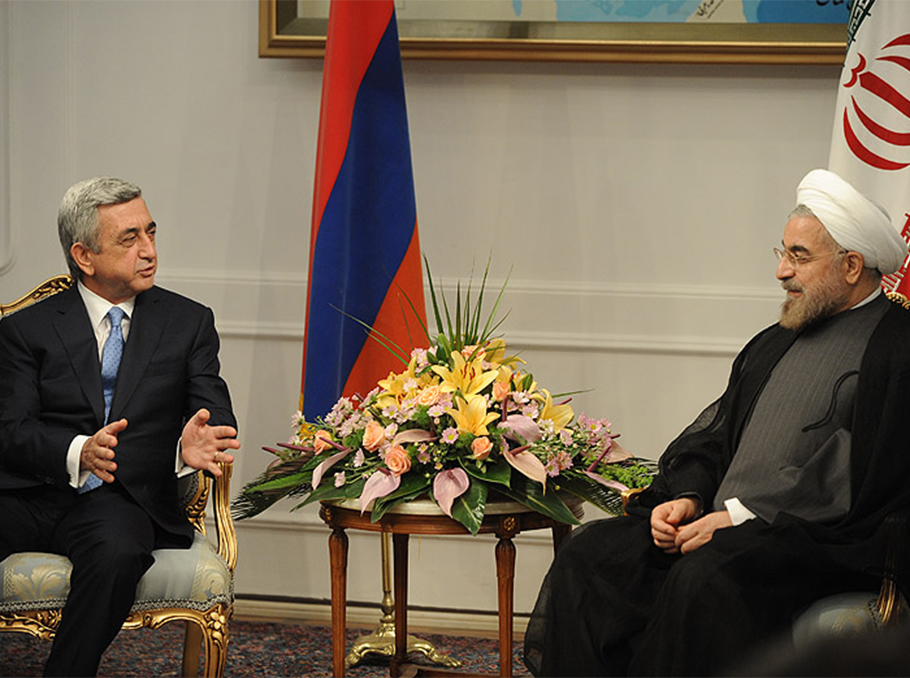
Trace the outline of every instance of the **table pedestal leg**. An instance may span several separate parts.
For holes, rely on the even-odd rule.
[[[329,541],[331,584],[331,605],[332,627],[333,675],[338,678],[345,676],[346,615],[346,576],[348,549],[348,538],[343,529],[334,529],[330,536]]]
[[[384,531],[381,535],[381,559],[383,596],[381,605],[382,615],[378,626],[369,635],[358,637],[346,657],[346,667],[350,669],[358,664],[369,655],[378,655],[391,658],[395,651],[395,611],[392,593],[391,533]],[[417,653],[422,654],[433,663],[453,668],[461,666],[460,661],[446,654],[440,653],[431,642],[408,635],[406,654]]]
[[[393,553],[395,624],[395,652],[390,662],[390,676],[397,677],[401,675],[401,665],[407,662],[407,604],[408,582],[408,545],[409,535],[394,533],[393,538]]]
[[[558,551],[565,538],[571,533],[572,527],[571,525],[563,523],[555,523],[551,528],[553,540],[554,554]]]
[[[500,676],[512,676],[513,613],[515,552],[515,547],[510,538],[501,538],[497,544],[495,551],[496,567],[498,582],[499,636],[500,654]]]

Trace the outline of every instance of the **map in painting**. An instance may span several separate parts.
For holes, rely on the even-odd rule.
[[[846,24],[849,16],[848,0],[394,0],[398,20],[427,22],[462,21],[470,22],[609,23],[613,22],[662,23],[701,22],[743,24]],[[328,18],[329,0],[297,0],[298,16]]]
[[[399,19],[420,20],[471,20],[549,22],[651,22],[670,23],[693,22],[738,23],[771,23],[845,24],[849,14],[847,0],[395,0],[396,11]],[[325,0],[298,0],[303,5],[329,5]]]
[[[661,22],[668,23],[692,21],[715,21],[731,23],[845,23],[849,13],[845,0],[553,0],[556,21],[568,21]],[[526,8],[536,4],[533,0],[510,0],[517,19]]]

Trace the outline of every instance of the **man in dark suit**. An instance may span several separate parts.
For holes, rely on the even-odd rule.
[[[240,448],[228,388],[219,375],[219,342],[211,309],[153,285],[157,265],[156,226],[137,186],[114,178],[97,178],[75,184],[64,196],[58,218],[59,235],[70,271],[78,285],[0,321],[0,532],[0,561],[13,552],[36,550],[62,553],[73,562],[70,593],[45,670],[45,675],[95,675],[104,650],[116,636],[134,601],[137,583],[152,562],[155,548],[188,548],[192,541],[192,528],[178,507],[177,478],[183,472],[199,468],[220,476],[218,461],[233,461],[230,451]]]

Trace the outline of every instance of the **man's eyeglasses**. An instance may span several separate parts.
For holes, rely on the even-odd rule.
[[[809,263],[828,256],[832,256],[840,254],[845,254],[848,250],[843,249],[815,255],[805,255],[784,250],[774,246],[773,251],[778,261],[780,261],[786,258],[790,266],[795,270],[801,265]]]

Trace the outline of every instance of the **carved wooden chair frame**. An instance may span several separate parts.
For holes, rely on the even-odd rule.
[[[217,553],[227,566],[231,579],[226,602],[219,602],[204,610],[178,606],[147,609],[143,606],[136,605],[123,625],[123,629],[156,628],[173,621],[186,621],[186,627],[182,669],[184,677],[198,675],[201,644],[205,654],[205,677],[220,678],[223,674],[229,637],[229,624],[233,611],[233,575],[237,559],[237,540],[230,509],[230,492],[231,464],[220,462],[223,475],[213,480],[201,471],[181,480],[186,493],[183,499],[185,514],[198,533],[206,535],[205,512],[211,493],[217,544]],[[23,632],[47,640],[53,639],[61,617],[61,608],[30,610],[0,611],[0,632],[8,631]],[[8,315],[29,305],[71,287],[74,281],[67,275],[60,275],[46,281],[21,298],[9,304],[0,304],[0,316]]]

